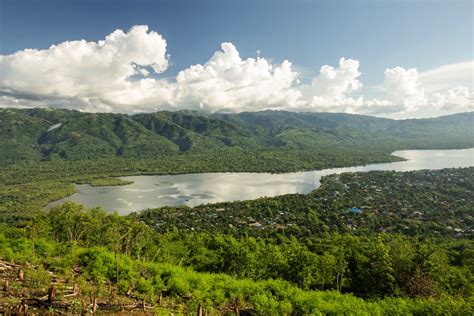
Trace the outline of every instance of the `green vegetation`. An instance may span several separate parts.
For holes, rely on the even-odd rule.
[[[441,236],[472,237],[474,221],[473,215],[474,167],[469,168],[447,169],[433,171],[427,170],[406,172],[378,171],[332,175],[323,178],[318,189],[307,195],[293,194],[247,201],[229,202],[197,206],[193,208],[185,207],[167,207],[141,212],[139,216],[142,220],[164,232],[176,229],[187,231],[214,231],[231,234],[261,236],[271,236],[282,232],[300,237],[333,233],[350,233],[361,236],[377,232],[395,233],[413,236]],[[353,207],[360,208],[361,214],[353,214],[348,210]]]
[[[251,172],[284,172],[359,165],[371,163],[396,161],[400,159],[389,154],[395,150],[401,149],[444,148],[460,148],[473,147],[472,126],[474,112],[429,119],[398,121],[358,115],[319,113],[294,113],[279,111],[268,111],[252,113],[206,115],[202,113],[186,111],[178,112],[162,112],[132,115],[97,113],[85,113],[68,110],[38,109],[0,109],[0,217],[5,220],[39,210],[49,202],[74,193],[74,183],[92,183],[95,179],[142,174],[176,174],[194,172],[246,171]]]
[[[88,209],[69,202],[27,222],[19,222],[15,225],[3,225],[0,235],[0,255],[14,270],[2,278],[11,282],[5,294],[17,299],[8,301],[11,307],[27,302],[38,302],[31,299],[45,295],[54,277],[57,291],[63,293],[67,289],[74,289],[74,297],[80,301],[92,299],[105,309],[120,309],[120,302],[136,307],[145,305],[157,312],[160,308],[168,311],[187,313],[196,311],[198,304],[212,313],[239,311],[261,314],[329,314],[346,312],[408,315],[441,314],[466,315],[472,312],[473,257],[474,245],[471,240],[429,239],[378,234],[362,237],[335,234],[318,237],[314,236],[299,240],[282,234],[275,238],[234,237],[210,232],[186,233],[177,231],[161,234],[150,228],[135,216],[121,217],[114,214],[107,215],[99,209]],[[42,307],[67,308],[82,312],[83,304],[76,304],[64,295],[55,298],[56,302],[42,301]],[[14,279],[21,269],[26,270],[24,281]]]
[[[238,311],[261,314],[335,314],[350,311],[359,314],[369,313],[406,315],[441,314],[463,315],[472,313],[472,300],[474,293],[474,244],[471,238],[473,201],[472,194],[474,168],[399,173],[395,172],[376,172],[334,175],[325,178],[321,188],[306,196],[297,194],[259,200],[198,206],[194,208],[162,208],[124,217],[70,203],[53,208],[47,213],[38,213],[2,226],[0,236],[0,257],[13,269],[2,278],[11,282],[7,294],[17,300],[6,302],[11,307],[45,295],[52,276],[63,281],[55,286],[64,297],[58,296],[56,305],[44,301],[36,308],[61,307],[82,311],[83,305],[69,299],[71,293],[76,299],[96,298],[101,310],[119,310],[124,304],[130,307],[185,313],[195,312],[199,305],[212,314]],[[16,278],[18,268],[27,271],[25,280],[20,282]],[[349,214],[348,207],[361,206],[361,214]]]
[[[119,178],[98,178],[100,179],[95,179],[91,181],[90,180],[90,185],[95,187],[102,186],[119,186],[128,185],[133,183],[133,181],[125,180],[123,180]]]
[[[389,155],[393,150],[404,149],[473,147],[472,124],[474,112],[431,119],[399,121],[347,114],[266,112],[207,115],[191,111],[130,115],[40,109],[1,109],[0,115],[0,275],[3,285],[0,289],[0,311],[23,313],[28,305],[44,312],[67,311],[78,313],[97,308],[103,311],[144,309],[156,313],[191,314],[202,308],[211,314],[287,314],[468,315],[473,313],[474,277],[473,208],[474,168],[405,172],[375,172],[333,175],[323,178],[321,187],[308,195],[294,194],[271,198],[185,207],[164,207],[126,216],[107,214],[99,208],[90,209],[68,202],[45,212],[42,208],[49,202],[74,193],[76,183],[87,183],[94,186],[129,184],[118,177],[127,175],[230,171],[281,172],[358,165],[400,159]]]
[[[288,166],[278,164],[280,155],[291,162],[292,168],[301,169],[305,167],[313,168],[357,164],[361,158],[387,158],[390,152],[399,149],[422,148],[462,148],[473,146],[472,131],[473,113],[464,113],[432,119],[398,121],[365,116],[321,113],[297,113],[268,111],[252,113],[206,115],[198,112],[162,112],[132,115],[97,113],[88,113],[66,110],[40,109],[0,109],[0,161],[4,166],[23,161],[91,160],[122,158],[131,160],[168,159],[187,152],[187,158],[203,155],[212,159],[212,153],[240,151],[275,162],[280,171],[287,171]],[[239,166],[240,156],[232,160],[231,166]]]

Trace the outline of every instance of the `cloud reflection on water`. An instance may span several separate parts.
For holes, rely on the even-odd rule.
[[[117,211],[120,215],[148,208],[183,205],[194,206],[205,203],[212,203],[224,201],[245,200],[295,193],[307,194],[319,186],[321,177],[330,174],[348,172],[365,172],[375,170],[384,170],[407,171],[425,169],[436,169],[474,166],[474,148],[458,150],[410,150],[393,152],[393,155],[407,159],[406,161],[376,164],[355,167],[327,169],[318,171],[298,172],[281,174],[259,173],[213,173],[191,174],[159,176],[139,176],[121,177],[134,183],[126,186],[94,187],[87,185],[77,185],[77,193],[66,198],[49,204],[49,207],[59,204],[66,200],[74,201],[91,207],[100,206],[108,211]]]

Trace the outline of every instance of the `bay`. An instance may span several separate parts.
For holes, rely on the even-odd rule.
[[[435,169],[466,167],[474,166],[474,148],[457,150],[409,150],[397,151],[391,154],[405,159],[405,161],[373,164],[361,166],[277,174],[265,173],[209,173],[151,176],[129,176],[120,178],[133,181],[133,184],[122,186],[94,187],[87,185],[77,185],[77,193],[49,204],[47,208],[60,204],[67,200],[85,205],[89,207],[100,206],[107,211],[116,211],[122,215],[149,208],[156,208],[164,206],[177,206],[182,205],[195,206],[201,204],[228,201],[257,199],[264,196],[268,197],[294,193],[308,193],[319,187],[321,177],[332,174],[337,174],[345,172],[366,172],[376,170],[408,171],[426,169]]]

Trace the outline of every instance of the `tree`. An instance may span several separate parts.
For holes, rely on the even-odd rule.
[[[50,210],[50,222],[53,232],[53,234],[57,242],[68,242],[72,244],[76,244],[81,241],[91,239],[94,244],[94,239],[97,239],[101,231],[102,220],[105,216],[105,213],[99,208],[88,209],[81,205],[70,202],[67,202]]]

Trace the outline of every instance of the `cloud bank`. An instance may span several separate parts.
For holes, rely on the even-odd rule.
[[[377,98],[364,98],[364,86],[360,80],[359,61],[341,57],[337,66],[324,65],[309,84],[301,84],[297,73],[288,59],[278,64],[263,58],[242,58],[233,43],[222,43],[220,48],[206,63],[194,65],[179,72],[175,78],[159,79],[156,75],[164,72],[169,68],[170,60],[166,50],[167,42],[159,33],[149,30],[147,26],[134,26],[128,31],[116,30],[99,42],[77,41],[67,41],[44,50],[26,49],[10,55],[0,55],[0,107],[29,107],[33,106],[71,108],[83,111],[118,112],[134,113],[161,110],[197,109],[212,112],[221,111],[234,112],[276,109],[295,111],[314,111],[354,113],[386,116],[435,111],[455,112],[474,109],[473,75],[474,65],[472,61],[443,66],[423,73],[401,67],[386,69],[384,82],[378,88]]]
[[[290,62],[286,60],[279,64],[272,64],[264,58],[250,58],[242,60],[235,46],[230,43],[221,43],[221,50],[216,52],[204,65],[195,65],[180,72],[176,78],[175,107],[196,108],[209,111],[251,111],[257,109],[285,107],[298,104],[302,94],[294,86],[297,81],[297,73],[293,70]]]

